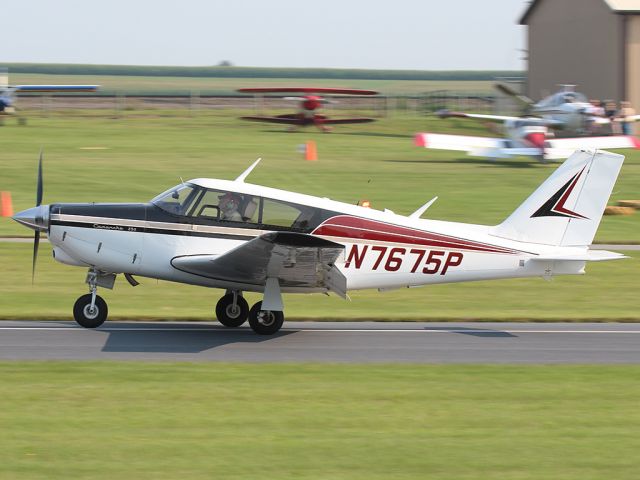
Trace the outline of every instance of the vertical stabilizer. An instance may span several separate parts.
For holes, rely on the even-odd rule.
[[[591,244],[594,237],[623,162],[624,156],[603,151],[590,151],[578,150],[573,154],[521,205],[501,224],[494,228],[493,234],[500,237],[519,241],[559,246],[586,246]]]

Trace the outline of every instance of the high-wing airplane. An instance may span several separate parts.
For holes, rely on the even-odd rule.
[[[85,328],[99,327],[107,318],[107,303],[96,293],[98,287],[113,288],[117,274],[122,274],[132,286],[138,285],[133,275],[227,290],[215,307],[217,318],[224,326],[237,327],[247,321],[257,334],[275,334],[284,322],[282,293],[333,293],[346,298],[348,290],[373,289],[384,290],[443,283],[512,278],[583,274],[586,262],[626,258],[619,253],[589,249],[625,157],[607,152],[576,151],[499,226],[487,226],[420,219],[433,200],[406,216],[244,182],[259,160],[233,181],[202,178],[189,181],[168,189],[147,203],[103,204],[60,203],[42,206],[42,155],[38,171],[36,206],[17,214],[12,218],[35,231],[33,262],[34,272],[41,232],[46,232],[53,247],[53,257],[61,263],[88,268],[86,280],[90,293],[79,297],[73,308],[74,319]],[[243,291],[263,292],[263,300],[250,307],[243,297]]]
[[[297,113],[272,116],[244,116],[239,118],[246,120],[272,123],[289,124],[292,128],[313,125],[326,132],[330,131],[329,125],[344,124],[366,123],[375,121],[375,119],[363,117],[351,118],[330,118],[318,112],[322,105],[331,102],[318,94],[343,95],[375,95],[379,92],[368,90],[337,88],[286,87],[268,87],[266,88],[244,88],[237,90],[242,93],[262,94],[267,93],[302,93],[302,96],[284,97],[285,99],[299,102],[299,108]]]
[[[496,84],[497,89],[517,99],[526,109],[526,114],[522,117],[442,111],[437,114],[442,118],[468,118],[503,123],[505,138],[498,138],[426,133],[420,133],[415,135],[415,144],[424,148],[464,151],[471,156],[495,158],[507,158],[517,156],[532,156],[543,161],[565,158],[578,148],[601,149],[640,148],[640,140],[633,136],[627,135],[587,136],[594,125],[604,125],[612,123],[610,119],[593,114],[594,108],[583,94],[573,91],[571,86],[567,85],[564,89],[536,103],[514,91],[504,84]],[[640,114],[627,120],[632,121],[640,120]],[[554,132],[562,132],[562,138],[555,138]]]
[[[12,114],[16,113],[15,102],[16,104],[16,94],[20,92],[95,92],[99,87],[99,85],[12,85],[8,85],[6,75],[0,75],[0,114]]]

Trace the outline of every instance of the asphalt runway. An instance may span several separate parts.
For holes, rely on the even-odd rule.
[[[99,329],[89,330],[67,321],[0,321],[0,360],[127,360],[172,361],[281,362],[382,363],[407,362],[415,363],[570,364],[640,364],[640,323],[436,323],[332,322],[287,322],[279,334],[269,337],[256,335],[247,327],[228,329],[216,323],[140,322],[108,322]]]

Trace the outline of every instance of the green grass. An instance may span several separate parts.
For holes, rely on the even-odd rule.
[[[348,320],[352,319],[385,320],[461,321],[466,320],[493,321],[524,320],[551,321],[640,321],[640,298],[637,294],[638,264],[640,252],[629,252],[632,259],[588,264],[587,275],[558,277],[549,282],[536,278],[442,285],[380,293],[375,290],[350,292],[351,301],[320,295],[285,295],[286,319]],[[31,286],[31,244],[0,243],[0,264],[2,268],[0,279],[0,318],[51,319],[72,319],[71,310],[76,298],[88,291],[83,281],[87,270],[58,264],[51,257],[49,244],[42,244],[35,285]],[[109,304],[109,319],[214,320],[214,306],[223,291],[140,278],[141,286],[131,288],[123,278],[119,278],[113,291],[100,288],[100,293]],[[257,294],[247,294],[250,303],[260,300]]]
[[[44,202],[145,201],[183,179],[199,177],[234,178],[260,155],[264,161],[251,175],[250,182],[352,202],[368,198],[375,208],[388,208],[407,215],[435,195],[441,196],[426,214],[429,218],[488,224],[498,224],[556,168],[557,164],[543,165],[524,159],[496,162],[472,159],[450,152],[428,151],[412,146],[412,133],[427,130],[487,133],[482,126],[459,121],[445,121],[409,115],[395,115],[370,125],[340,127],[327,136],[312,129],[288,134],[282,127],[238,122],[235,110],[191,115],[184,112],[129,112],[119,120],[92,113],[85,117],[53,114],[51,118],[31,117],[27,126],[19,127],[12,118],[0,130],[4,145],[0,153],[0,190],[11,190],[16,211],[34,206],[35,176],[39,148],[44,146]],[[453,319],[639,319],[640,303],[636,291],[638,255],[632,260],[591,264],[585,277],[561,277],[550,283],[535,279],[449,285],[383,293],[355,291],[352,302],[321,296],[290,296],[286,301],[288,318],[393,318],[430,320]],[[0,244],[0,316],[4,318],[69,318],[74,299],[85,292],[84,270],[55,264],[44,244],[35,287],[30,286],[30,245]],[[119,279],[115,292],[103,291],[114,318],[142,317],[211,319],[219,291],[147,280],[135,290]],[[604,217],[596,239],[601,242],[640,242],[640,214],[627,217]],[[626,150],[627,158],[612,199],[639,198],[640,154]],[[298,145],[312,139],[317,142],[320,161],[306,163],[297,151]],[[31,235],[31,231],[4,217],[0,221],[0,235]],[[106,150],[82,150],[99,146]]]
[[[636,402],[640,394],[640,368],[627,366],[459,366],[262,365],[46,362],[48,363],[0,363],[0,425],[0,478],[41,479],[183,478],[260,479],[480,479],[521,480],[547,478],[562,480],[635,479],[640,468],[639,441],[640,415]]]
[[[64,75],[25,73],[11,73],[10,78],[12,84],[101,84],[100,92],[111,94],[115,93],[133,95],[160,94],[186,95],[196,91],[201,95],[222,95],[237,94],[237,88],[244,88],[278,86],[342,87],[347,88],[373,89],[384,95],[420,95],[431,91],[445,90],[456,92],[479,92],[490,95],[493,82],[488,80],[432,80],[360,79],[302,78],[217,78],[195,77],[91,75]]]

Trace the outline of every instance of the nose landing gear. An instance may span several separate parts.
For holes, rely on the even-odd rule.
[[[90,293],[83,295],[76,300],[73,309],[74,318],[77,323],[83,327],[88,328],[96,328],[102,325],[106,321],[108,314],[108,309],[106,301],[101,297],[97,295],[97,289],[98,285],[108,288],[112,288],[115,280],[115,274],[103,274],[92,268],[87,273],[86,283],[89,285]]]

